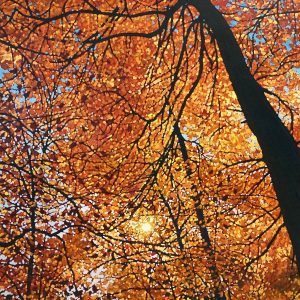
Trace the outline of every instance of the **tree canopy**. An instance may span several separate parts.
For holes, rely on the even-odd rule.
[[[299,53],[299,7],[294,0],[250,1],[222,0],[133,1],[129,0],[53,0],[49,1],[5,0],[0,3],[0,221],[0,297],[7,299],[295,299],[300,295],[299,261],[300,257],[300,223],[296,221],[300,214],[300,157],[298,145],[300,140]]]

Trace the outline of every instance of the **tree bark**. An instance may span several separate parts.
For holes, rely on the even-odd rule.
[[[298,271],[300,274],[300,163],[300,151],[293,137],[284,125],[268,101],[261,86],[254,78],[250,72],[240,48],[229,26],[223,16],[213,5],[209,0],[190,0],[189,3],[193,5],[199,12],[213,32],[230,79],[247,122],[250,128],[256,137],[263,153],[263,159],[269,170],[286,227],[288,231],[297,260]]]

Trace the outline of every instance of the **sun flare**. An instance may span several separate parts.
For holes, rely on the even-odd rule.
[[[145,222],[141,224],[141,230],[146,233],[151,233],[149,232],[153,231],[153,227],[149,222]]]

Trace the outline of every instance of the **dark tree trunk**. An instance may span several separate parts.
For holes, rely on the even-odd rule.
[[[229,26],[223,16],[212,4],[209,0],[191,0],[189,3],[195,6],[205,21],[211,28],[216,39],[225,65],[234,89],[248,124],[250,128],[256,137],[262,150],[264,160],[269,170],[287,230],[289,234],[297,260],[298,271],[300,274],[300,164],[300,151],[293,137],[281,121],[269,103],[262,88],[251,74],[236,40]]]

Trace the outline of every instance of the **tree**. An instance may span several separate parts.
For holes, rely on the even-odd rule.
[[[287,228],[291,239],[296,256],[300,258],[300,240],[298,236],[300,229],[298,218],[300,211],[300,194],[299,190],[300,174],[300,152],[296,142],[293,137],[281,121],[268,101],[265,94],[268,93],[254,78],[251,74],[238,45],[225,20],[212,4],[208,1],[195,1],[194,4],[205,19],[207,23],[211,28],[217,40],[221,55],[227,70],[235,92],[249,126],[257,138],[262,151],[264,161],[268,167],[274,186],[284,219]],[[298,269],[300,272],[300,265],[298,261]]]
[[[93,300],[100,296],[109,299],[183,299],[288,299],[299,293],[299,281],[285,226],[291,239],[296,258],[300,256],[297,217],[299,213],[299,151],[295,140],[299,139],[299,103],[297,81],[297,12],[293,1],[258,1],[254,4],[231,1],[170,1],[86,1],[69,0],[48,2],[6,1],[0,5],[1,20],[0,47],[2,79],[0,87],[3,104],[1,108],[1,230],[0,245],[4,250],[1,258],[1,278],[0,293],[5,296],[30,297],[39,299],[68,296]]]

